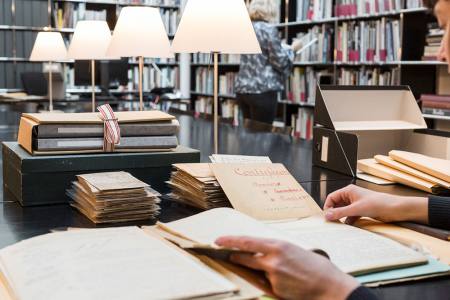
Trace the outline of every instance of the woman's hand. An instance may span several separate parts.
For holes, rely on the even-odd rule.
[[[327,198],[324,207],[326,219],[330,221],[338,220],[347,216],[346,224],[352,224],[361,217],[370,217],[385,222],[414,221],[426,224],[428,223],[428,199],[419,197],[403,197],[371,191],[354,185],[350,185],[342,189],[332,193]]]
[[[247,254],[234,254],[229,258],[232,262],[257,270],[264,271],[271,284],[273,292],[276,296],[285,299],[307,299],[312,300],[331,299],[342,300],[346,299],[359,284],[354,278],[340,271],[326,258],[310,251],[307,251],[289,243],[275,240],[253,238],[247,237],[222,237],[217,240],[216,244],[223,247],[237,249],[251,253]]]

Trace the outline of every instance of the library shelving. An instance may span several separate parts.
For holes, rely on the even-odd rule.
[[[31,52],[37,33],[45,30],[56,31],[62,34],[67,46],[74,32],[74,28],[78,20],[105,20],[112,30],[114,27],[122,7],[133,5],[157,7],[161,10],[161,15],[170,39],[173,38],[179,18],[180,0],[1,0],[0,5],[0,52],[0,91],[5,92],[21,91],[23,87],[20,77],[22,72],[42,72],[42,63],[30,62],[28,58]],[[179,89],[179,68],[178,59],[172,60],[155,60],[156,64],[166,76],[169,72],[170,85]],[[67,92],[74,94],[82,94],[86,88],[74,85],[74,61],[68,60],[61,63],[64,78]],[[137,63],[131,58],[128,62],[128,82],[127,89],[136,91]],[[154,80],[150,61],[146,60],[145,64],[148,71],[149,81],[146,92],[149,92],[151,88],[160,86],[152,85],[152,82],[166,82],[162,79]],[[177,75],[171,74],[173,70]]]
[[[368,1],[358,0],[287,0],[280,3],[280,22],[274,25],[280,30],[280,36],[289,44],[295,39],[301,39],[304,45],[317,38],[313,46],[303,52],[301,58],[297,56],[291,77],[287,84],[285,100],[280,101],[280,114],[285,126],[298,127],[298,123],[291,123],[305,111],[313,112],[316,83],[329,84],[364,84],[409,85],[418,100],[422,94],[434,94],[436,90],[437,70],[447,64],[436,60],[422,61],[426,44],[427,28],[436,21],[431,11],[424,7],[421,0],[372,0]],[[333,36],[328,41],[324,32]],[[317,59],[316,54],[327,50]],[[311,58],[304,54],[311,51]],[[298,136],[305,133],[294,133]],[[425,114],[426,119],[431,117]],[[311,127],[313,122],[308,123]]]

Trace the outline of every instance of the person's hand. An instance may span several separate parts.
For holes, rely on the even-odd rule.
[[[239,264],[252,269],[264,271],[268,280],[270,281],[274,295],[283,299],[297,299],[312,300],[331,299],[342,300],[346,299],[359,284],[354,278],[340,271],[326,258],[310,251],[307,251],[289,243],[275,240],[263,239],[247,237],[222,237],[217,240],[216,244],[223,247],[237,249],[251,253],[245,254],[232,254],[230,260],[234,263]]]
[[[298,39],[294,39],[292,44],[291,46],[293,50],[295,53],[300,50],[303,47],[303,43]]]
[[[428,199],[419,197],[403,197],[371,191],[354,185],[350,185],[340,190],[329,194],[324,205],[325,215],[326,219],[330,221],[335,221],[347,217],[346,224],[352,224],[361,217],[370,217],[385,222],[414,221],[422,223],[428,223]]]

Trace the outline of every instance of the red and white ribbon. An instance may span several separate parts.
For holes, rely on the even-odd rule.
[[[107,104],[97,107],[97,108],[101,114],[102,119],[104,122],[104,139],[103,150],[106,152],[114,152],[115,146],[120,144],[120,139],[121,135],[118,120],[115,116],[113,111],[109,104]]]

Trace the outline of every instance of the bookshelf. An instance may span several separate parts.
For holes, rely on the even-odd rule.
[[[113,29],[117,20],[121,7],[133,5],[157,7],[161,10],[161,14],[170,38],[173,38],[179,18],[179,0],[1,0],[0,5],[0,86],[1,92],[18,91],[23,90],[20,74],[24,72],[42,72],[42,63],[30,62],[28,58],[31,52],[37,33],[44,30],[53,30],[61,33],[68,47],[68,45],[73,34],[75,25],[78,20],[91,20],[95,19],[108,21],[109,28]],[[156,65],[169,77],[170,85],[179,88],[179,67],[178,58],[170,60],[155,60]],[[81,86],[76,86],[74,80],[74,61],[69,60],[62,63],[63,76],[65,80],[67,91],[73,94],[85,93],[85,88]],[[147,88],[145,92],[149,92],[154,87],[162,87],[166,85],[151,67],[150,60],[145,61],[148,74]],[[128,65],[128,84],[125,88],[129,90],[137,90],[136,83],[138,63],[130,58]]]
[[[332,59],[315,60],[299,59],[294,63],[294,70],[287,85],[285,100],[280,102],[280,115],[285,125],[294,127],[294,133],[299,121],[305,123],[304,119],[291,123],[306,111],[312,115],[315,95],[315,86],[317,82],[335,84],[373,84],[382,85],[403,84],[411,86],[417,99],[423,94],[435,94],[437,69],[447,64],[436,61],[422,61],[428,24],[435,22],[433,15],[428,9],[423,7],[420,0],[365,1],[353,0],[346,1],[338,0],[287,0],[281,1],[280,12],[280,23],[274,25],[279,29],[281,37],[290,43],[296,38],[300,38],[313,31],[322,33],[324,28],[330,28],[332,39],[328,54]],[[375,42],[379,45],[378,30],[384,33],[385,38],[382,43],[383,49],[379,49],[374,58],[365,57],[362,47],[367,45],[360,41],[362,34],[358,36],[353,35],[350,44],[340,44],[351,34],[370,24],[373,28],[364,32],[371,34],[375,30]],[[302,13],[303,18],[298,18],[301,7],[326,8],[332,6],[331,11],[318,13],[325,18],[314,18],[314,14]],[[377,7],[370,8],[379,10],[368,13],[363,10],[374,3]],[[311,47],[313,53],[324,48],[323,44],[317,47]],[[363,3],[371,3],[363,7],[356,7]],[[395,36],[392,28],[396,28],[398,36]],[[310,127],[314,123],[307,120]],[[293,93],[302,93],[295,97]],[[318,2],[322,2],[319,6],[315,6]],[[343,9],[340,5],[348,6]]]

